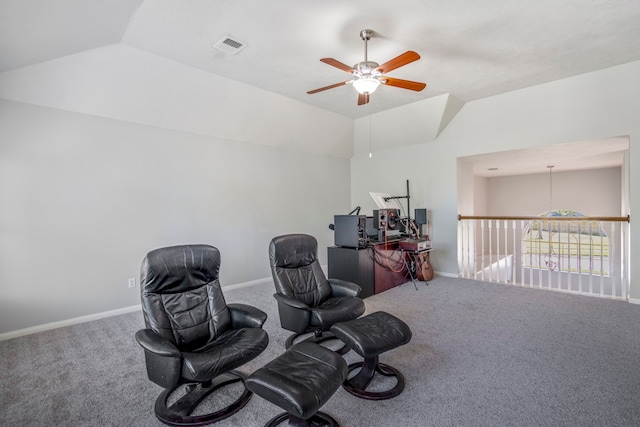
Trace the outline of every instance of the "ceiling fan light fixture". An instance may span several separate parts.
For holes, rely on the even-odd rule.
[[[358,79],[353,82],[353,87],[356,89],[358,93],[363,94],[371,94],[377,89],[380,84],[380,82],[377,78],[373,77],[363,77]]]
[[[361,30],[360,35],[364,42],[364,61],[359,62],[351,67],[333,58],[321,58],[320,61],[326,64],[334,67],[351,74],[352,79],[316,89],[306,92],[309,94],[313,94],[348,84],[352,84],[358,93],[358,105],[368,104],[370,99],[369,95],[377,89],[380,84],[416,91],[420,91],[427,87],[425,83],[416,82],[412,81],[388,77],[383,74],[420,59],[420,55],[416,52],[412,51],[408,51],[380,65],[376,62],[368,60],[367,47],[367,42],[375,33],[371,30]]]

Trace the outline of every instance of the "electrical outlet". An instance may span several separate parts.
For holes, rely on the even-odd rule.
[[[134,288],[136,286],[136,282],[135,278],[129,278],[128,283],[128,287],[130,288]]]

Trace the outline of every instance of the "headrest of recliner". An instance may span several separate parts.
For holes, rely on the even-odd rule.
[[[217,248],[207,245],[181,245],[171,247],[159,248],[148,253],[143,261],[141,269],[141,290],[146,293],[178,293],[198,288],[218,279],[220,263],[220,253]]]
[[[297,268],[307,266],[317,260],[317,242],[316,238],[310,235],[302,234],[289,234],[273,238],[270,244],[269,251],[270,259],[273,266],[284,268]]]

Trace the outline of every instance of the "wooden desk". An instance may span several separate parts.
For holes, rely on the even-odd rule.
[[[350,281],[359,285],[362,289],[360,296],[364,298],[377,294],[409,281],[408,275],[403,252],[398,250],[397,241],[386,244],[382,243],[371,244],[365,248],[358,249],[332,246],[328,248],[328,277]]]

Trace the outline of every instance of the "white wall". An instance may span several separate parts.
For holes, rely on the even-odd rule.
[[[221,281],[223,286],[271,277],[268,262],[268,245],[271,238],[279,234],[301,232],[315,235],[319,241],[321,263],[326,263],[326,247],[333,244],[333,233],[327,228],[335,213],[350,210],[349,160],[277,147],[235,141],[10,101],[0,101],[0,333],[17,330],[139,304],[139,287],[128,289],[127,278],[139,278],[139,266],[147,251],[162,246],[189,243],[207,243],[218,247],[222,253]]]
[[[474,176],[472,181],[473,183],[473,196],[469,199],[473,201],[473,215],[489,215],[490,203],[488,199],[489,191],[488,187],[489,181],[487,178],[479,176]],[[471,187],[468,185],[458,187],[460,193],[465,193],[465,187]],[[459,207],[459,212],[464,212],[461,206],[461,198],[459,193],[458,203]],[[458,163],[459,169],[462,165],[462,161]],[[500,212],[507,212],[505,209]],[[460,181],[460,174],[458,180]]]
[[[322,155],[349,158],[352,153],[353,121],[349,118],[189,66],[122,44],[118,43],[0,73],[0,98],[10,100],[185,132],[230,140],[302,150]]]
[[[366,153],[358,153],[351,160],[352,188],[352,205],[365,205],[370,208],[368,191],[383,191],[403,194],[404,179],[410,179],[412,187],[412,206],[429,208],[432,212],[432,239],[435,249],[430,260],[436,270],[457,275],[456,249],[457,235],[457,158],[461,156],[619,136],[630,136],[629,165],[630,205],[628,214],[640,211],[640,198],[634,184],[640,181],[640,150],[634,149],[640,134],[640,121],[638,117],[640,106],[640,61],[467,103],[435,141],[420,143],[400,149],[391,149],[375,152],[370,159]],[[631,228],[631,266],[640,264],[640,227]],[[356,122],[354,139],[357,145],[366,144],[369,134],[359,130],[365,127]],[[631,299],[640,299],[640,284],[631,282]],[[402,139],[407,131],[401,126],[395,129],[395,138]],[[413,104],[414,116],[419,116],[422,109],[421,101]]]
[[[435,140],[428,134],[422,143],[381,150],[394,141],[376,141],[374,122],[373,157],[368,158],[368,118],[355,120],[354,147],[366,147],[349,160],[287,149],[306,133],[297,125],[288,133],[286,115],[305,116],[295,123],[307,123],[312,111],[262,92],[257,95],[265,112],[271,109],[270,99],[292,114],[265,115],[279,121],[277,126],[260,120],[261,133],[248,123],[250,142],[218,135],[213,121],[205,134],[188,131],[189,115],[179,115],[183,122],[166,126],[133,124],[120,115],[123,99],[107,92],[92,99],[93,116],[73,111],[76,106],[86,107],[82,91],[65,90],[74,80],[64,73],[84,62],[74,57],[60,67],[38,66],[25,75],[2,73],[0,96],[17,101],[34,92],[17,90],[14,83],[48,80],[58,85],[41,98],[19,102],[0,100],[0,333],[138,304],[138,289],[127,289],[127,278],[138,277],[139,262],[148,250],[164,245],[199,242],[214,244],[221,249],[223,258],[221,277],[224,286],[269,277],[266,248],[271,237],[286,232],[307,232],[319,238],[321,262],[326,262],[326,247],[333,244],[333,233],[326,227],[336,213],[346,213],[359,204],[367,215],[375,208],[369,190],[405,195],[407,178],[411,184],[411,208],[428,208],[432,215],[431,236],[436,249],[431,258],[436,270],[457,275],[457,158],[462,156],[624,135],[630,136],[629,158],[625,166],[629,173],[629,211],[640,211],[640,198],[634,196],[634,183],[640,182],[640,150],[634,149],[634,140],[640,133],[640,61],[468,103]],[[96,62],[93,70],[116,56],[119,69],[135,82],[156,65],[170,67],[166,62],[146,57],[141,71],[126,69],[128,53],[107,49],[106,62]],[[333,133],[321,137],[331,146],[339,145],[349,124],[340,116],[322,114],[322,126]],[[120,95],[127,102],[140,102],[138,108],[128,107],[127,112],[138,114],[150,101],[131,84]],[[404,124],[383,133],[397,140],[420,140],[419,136]],[[211,119],[223,125],[225,116],[242,113],[242,103],[218,117],[215,112],[230,105],[211,102]],[[640,262],[640,228],[632,228],[631,266]],[[419,119],[432,111],[430,102],[420,102],[404,108]],[[198,101],[204,103],[218,82],[193,72],[193,78],[207,86],[206,96]],[[162,93],[162,103],[169,106],[178,89]],[[631,282],[631,297],[640,300],[640,286]],[[193,130],[209,120],[199,116]],[[99,80],[81,86],[101,88]],[[153,118],[172,117],[170,109]],[[250,95],[251,87],[237,88]],[[117,90],[115,79],[107,88]],[[65,105],[34,106],[60,102]],[[394,121],[383,120],[391,128]]]
[[[562,209],[574,210],[589,216],[623,216],[620,211],[621,203],[621,168],[605,168],[599,169],[572,171],[552,173],[551,206],[549,194],[549,173],[510,176],[502,177],[491,177],[487,179],[486,197],[488,201],[487,211],[483,215],[496,216],[534,216],[549,210]]]

